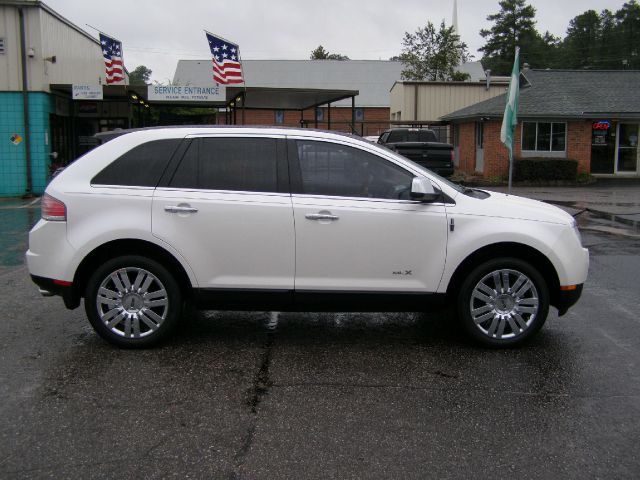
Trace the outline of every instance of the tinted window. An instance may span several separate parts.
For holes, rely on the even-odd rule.
[[[219,190],[277,192],[277,167],[276,140],[263,138],[203,138],[192,142],[170,183],[170,187]]]
[[[182,139],[166,139],[153,141],[137,146],[117,159],[106,167],[93,178],[91,183],[99,185],[144,186],[151,187],[156,186],[168,162]]]
[[[304,141],[298,141],[297,146],[302,179],[302,192],[309,194],[390,199],[408,199],[413,175],[400,167],[375,155],[351,147],[324,142]]]
[[[404,142],[438,142],[434,132],[427,130],[416,130],[414,131],[400,130],[390,132],[389,136],[387,141],[391,143]]]

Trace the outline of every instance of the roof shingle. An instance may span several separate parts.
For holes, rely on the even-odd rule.
[[[518,112],[519,117],[587,118],[605,115],[627,118],[640,118],[640,71],[529,70],[522,73]],[[470,106],[441,117],[442,120],[456,120],[479,117],[502,117],[505,108],[506,94]]]

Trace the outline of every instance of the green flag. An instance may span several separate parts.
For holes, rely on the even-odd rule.
[[[519,87],[519,47],[516,47],[514,63],[509,86],[506,106],[504,112],[500,138],[502,142],[509,150],[511,158],[513,151],[513,140],[515,128],[517,125],[517,118]]]
[[[514,132],[517,125],[517,117],[519,90],[519,47],[516,46],[514,63],[510,81],[505,109],[502,122],[500,138],[502,143],[506,146],[509,152],[509,194],[511,190],[513,163],[513,154]]]

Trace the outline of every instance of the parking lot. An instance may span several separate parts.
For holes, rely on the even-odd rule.
[[[640,230],[635,222],[605,215],[590,203],[569,198],[567,208],[578,209],[587,204],[594,210],[581,215],[583,242],[591,251],[590,276],[581,301],[561,319],[553,312],[540,334],[524,348],[499,351],[475,348],[457,331],[448,313],[345,314],[201,312],[187,317],[175,338],[159,348],[140,351],[119,350],[95,336],[81,309],[67,311],[59,298],[41,298],[22,264],[27,231],[39,216],[38,204],[26,201],[1,201],[0,298],[0,478],[15,478],[586,478],[637,478],[640,474],[640,323],[638,312],[640,257]],[[621,203],[633,214],[635,198]]]

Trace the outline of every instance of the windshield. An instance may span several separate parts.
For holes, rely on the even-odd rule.
[[[428,130],[399,130],[390,132],[387,142],[393,143],[404,142],[437,142],[437,139],[433,131]]]

